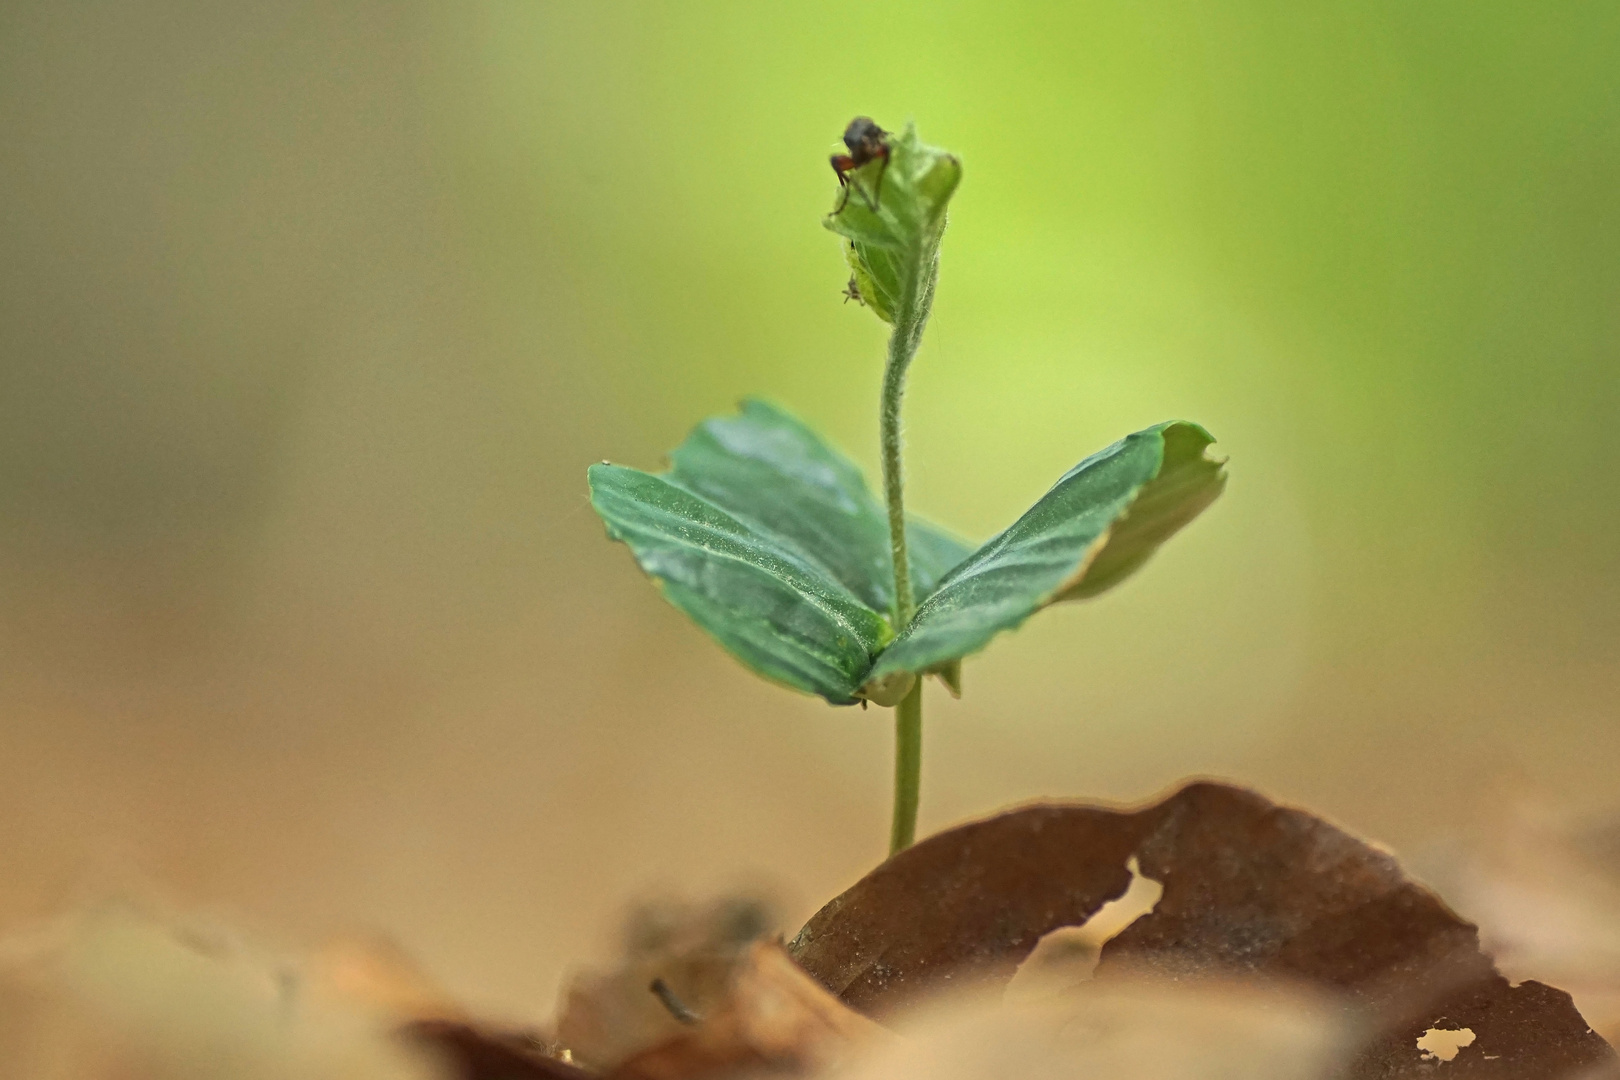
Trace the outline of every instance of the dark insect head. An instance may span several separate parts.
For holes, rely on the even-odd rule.
[[[863,200],[874,213],[879,205],[882,182],[889,162],[890,148],[887,140],[888,134],[869,117],[856,117],[847,127],[843,137],[848,153],[831,155],[830,161],[839,182],[846,189],[834,213],[841,212],[848,200],[851,184],[847,174],[875,160],[882,160],[883,164],[879,171],[870,196],[862,192]]]
[[[887,133],[868,117],[856,117],[847,127],[843,137],[844,142],[857,167],[877,158],[888,156]]]

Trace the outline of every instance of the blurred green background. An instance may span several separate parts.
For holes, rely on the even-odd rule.
[[[6,923],[131,880],[307,939],[360,930],[391,934],[476,1005],[535,1015],[637,891],[766,880],[803,916],[882,856],[887,825],[889,713],[836,710],[755,681],[659,599],[588,509],[583,468],[602,457],[651,468],[694,422],[756,392],[788,405],[871,466],[884,327],[839,295],[846,276],[836,240],[818,224],[836,191],[825,157],[852,114],[904,123],[963,157],[935,316],[913,374],[908,411],[912,506],[978,540],[995,533],[1077,459],[1132,429],[1177,416],[1204,422],[1232,458],[1228,495],[1123,590],[1047,614],[967,664],[965,700],[929,696],[922,829],[1043,795],[1141,799],[1192,773],[1234,776],[1409,850],[1468,827],[1490,790],[1542,789],[1585,811],[1619,807],[1620,487],[1608,449],[1620,415],[1620,5],[1431,2],[630,4],[11,2],[0,16],[0,898]]]

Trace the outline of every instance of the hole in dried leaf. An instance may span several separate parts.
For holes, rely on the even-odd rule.
[[[1125,864],[1132,877],[1126,891],[1117,898],[1104,904],[1081,925],[1060,927],[1042,936],[1034,949],[1019,967],[1006,989],[1009,999],[1035,996],[1090,979],[1096,969],[1103,946],[1136,920],[1152,912],[1164,893],[1163,883],[1141,874],[1138,860],[1132,855]]]
[[[1424,1060],[1448,1062],[1454,1059],[1461,1049],[1474,1043],[1476,1036],[1472,1029],[1444,1029],[1436,1027],[1429,1029],[1416,1040],[1416,1047],[1421,1053]]]

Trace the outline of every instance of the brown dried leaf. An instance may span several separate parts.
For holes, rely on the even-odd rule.
[[[420,968],[413,958],[391,940],[380,937],[361,938],[353,937],[332,941],[315,953],[306,966],[306,978],[324,991],[391,1016],[403,1022],[425,1020],[466,1021],[466,1009]]]
[[[522,1036],[498,1033],[466,1023],[448,1020],[421,1020],[405,1026],[403,1033],[409,1042],[432,1049],[451,1071],[455,1080],[590,1080],[596,1075],[550,1056],[546,1047]]]
[[[971,994],[966,1005],[955,998],[904,1018],[903,1035],[839,1075],[838,1080],[1060,1080],[1082,1077],[1112,1080],[1326,1080],[1343,1057],[1346,1028],[1333,1003],[1296,989],[1207,980],[1194,985],[1152,980],[1114,979],[1088,984],[1069,993],[1022,1005],[988,1008]]]
[[[849,1009],[795,964],[778,942],[757,941],[734,970],[727,997],[720,1009],[668,1041],[632,1057],[612,1072],[608,1080],[694,1080],[761,1071],[796,1074],[839,1065],[861,1049],[881,1042],[888,1036],[879,1026]]]
[[[106,903],[28,934],[0,940],[0,1076],[47,1080],[273,1080],[440,1080],[443,1072],[394,1038],[391,1022],[372,1009],[323,990],[298,959],[259,944],[229,928],[126,903]]]
[[[1587,1025],[1564,992],[1533,982],[1510,985],[1479,951],[1476,931],[1428,891],[1405,877],[1392,857],[1301,811],[1277,806],[1249,791],[1213,783],[1194,783],[1157,804],[1133,811],[1042,804],[938,834],[888,861],[817,913],[790,947],[797,960],[853,1007],[881,1017],[937,991],[966,984],[1004,984],[1045,933],[1081,923],[1130,885],[1129,857],[1165,889],[1156,907],[1103,947],[1099,979],[1127,970],[1177,978],[1239,976],[1301,982],[1344,995],[1378,1032],[1364,1045],[1348,1076],[1389,1078],[1428,1075],[1436,1062],[1416,1045],[1429,1029],[1470,1029],[1476,1038],[1447,1065],[1453,1078],[1620,1075],[1615,1054]]]
[[[569,985],[555,1036],[584,1066],[605,1071],[643,1050],[677,1037],[684,1027],[648,988],[657,978],[684,1007],[704,1016],[719,1008],[726,999],[734,968],[751,944],[775,924],[772,906],[755,895],[724,896],[708,904],[695,905],[665,898],[643,904],[631,912],[624,933],[624,954],[617,969],[579,973]]]
[[[1438,886],[1480,929],[1482,943],[1509,979],[1535,974],[1552,980],[1570,992],[1585,1017],[1611,1041],[1620,1035],[1620,820],[1576,817],[1550,798],[1491,785],[1474,817],[1472,836],[1429,849],[1421,865],[1424,878]]]
[[[477,1022],[401,948],[385,938],[349,938],[332,942],[315,954],[307,966],[308,981],[323,994],[355,1003],[389,1019],[410,1048],[427,1051],[448,1080],[587,1080],[593,1075],[557,1058],[553,1047],[536,1032],[500,1030]]]

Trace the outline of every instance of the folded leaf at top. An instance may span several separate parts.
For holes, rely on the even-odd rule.
[[[666,597],[758,674],[839,704],[853,703],[876,655],[892,638],[893,581],[886,516],[856,466],[794,417],[762,401],[747,401],[739,416],[706,420],[671,456],[672,469],[660,475],[608,464],[590,469],[592,500],[613,538],[627,542],[642,569],[660,585]],[[968,554],[968,546],[925,522],[908,521],[914,591],[926,596],[949,568]]]
[[[1155,549],[1220,496],[1226,480],[1223,464],[1205,455],[1213,440],[1200,426],[1172,421],[1133,434],[1079,463],[1013,525],[958,564],[920,604],[912,623],[883,652],[868,677],[868,683],[936,669],[983,647],[998,632],[1015,628],[1037,610],[1059,600],[1089,598],[1122,581],[1142,565]]]
[[[910,122],[903,132],[890,136],[888,158],[872,160],[845,177],[850,188],[840,188],[836,210],[824,218],[824,226],[846,239],[846,256],[861,298],[885,322],[915,318],[917,311],[926,312],[934,284],[934,265],[945,225],[946,208],[963,175],[960,160],[944,150],[922,143]]]

